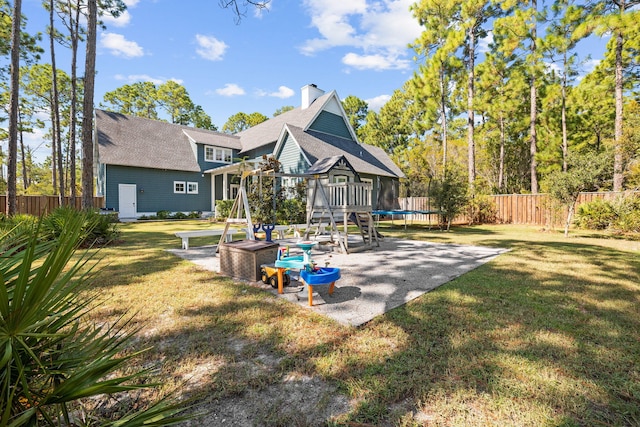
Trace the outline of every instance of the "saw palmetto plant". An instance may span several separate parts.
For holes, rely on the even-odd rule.
[[[123,317],[111,324],[95,324],[85,319],[95,307],[95,295],[90,290],[90,280],[98,262],[91,257],[89,251],[76,255],[76,249],[88,231],[82,213],[67,212],[60,235],[52,240],[42,238],[40,223],[32,223],[1,235],[0,258],[0,426],[28,426],[45,425],[68,426],[91,425],[170,425],[181,421],[185,407],[172,396],[120,411],[116,416],[87,409],[87,402],[105,400],[110,396],[120,396],[154,387],[159,384],[145,383],[149,377],[149,370],[131,372],[126,363],[140,354],[129,345],[136,331],[131,325],[130,318]]]

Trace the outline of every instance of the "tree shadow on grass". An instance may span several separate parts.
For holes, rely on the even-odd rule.
[[[194,283],[208,300],[177,309],[176,318],[179,323],[147,335],[141,344],[156,346],[149,358],[165,361],[169,373],[187,359],[206,367],[206,374],[187,389],[209,408],[282,383],[292,372],[322,378],[335,384],[353,400],[353,407],[341,420],[386,425],[423,421],[453,425],[634,425],[640,421],[640,391],[637,387],[640,346],[640,288],[640,260],[631,253],[571,242],[502,240],[487,233],[481,244],[513,248],[510,252],[409,303],[395,309],[360,328],[346,327],[255,288],[218,279],[214,274],[198,276]],[[166,252],[162,251],[149,256],[143,263],[164,264]],[[324,425],[325,418],[312,420],[308,425]],[[164,271],[165,265],[155,265],[151,274]],[[259,410],[249,414],[259,424]],[[218,303],[217,292],[225,293]],[[326,418],[324,412],[311,415]]]
[[[346,368],[338,377],[363,379],[363,405],[351,414],[351,420],[362,422],[380,422],[380,408],[387,408],[382,418],[389,422],[397,417],[388,409],[398,402],[409,402],[407,406],[428,418],[453,425],[534,425],[542,423],[588,425],[632,425],[640,421],[640,392],[637,388],[638,366],[640,359],[640,288],[628,284],[640,282],[640,261],[629,253],[570,243],[531,244],[514,241],[507,245],[515,248],[513,252],[373,321],[366,329],[380,329],[387,321],[402,329],[408,338],[407,348],[380,364]],[[567,270],[538,269],[536,259],[552,259],[556,256],[569,257],[581,266],[588,265],[596,273],[585,278],[571,270],[572,263],[563,262]]]

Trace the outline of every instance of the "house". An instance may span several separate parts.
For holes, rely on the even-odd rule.
[[[95,160],[98,195],[104,196],[106,208],[118,211],[121,218],[152,214],[160,210],[209,213],[215,211],[215,201],[234,198],[238,190],[241,159],[257,160],[264,155],[273,155],[280,161],[283,172],[292,176],[282,178],[282,185],[291,186],[305,174],[317,174],[322,171],[324,183],[368,183],[370,209],[393,209],[397,203],[399,180],[405,176],[382,149],[359,142],[335,91],[326,93],[312,84],[302,88],[301,106],[234,135],[200,129],[104,111],[96,110]]]

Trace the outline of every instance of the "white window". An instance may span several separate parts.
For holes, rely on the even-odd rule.
[[[349,179],[347,176],[343,175],[335,175],[334,178],[334,183],[346,183],[350,180]]]
[[[184,181],[174,181],[174,193],[185,193],[186,191],[186,186]]]
[[[214,161],[214,151],[215,151],[213,147],[206,146],[205,149],[205,161],[212,162]]]
[[[232,162],[232,149],[227,149],[207,146],[205,148],[205,161],[209,162],[230,163]]]
[[[196,182],[188,182],[187,185],[187,193],[190,194],[198,194],[198,183]]]

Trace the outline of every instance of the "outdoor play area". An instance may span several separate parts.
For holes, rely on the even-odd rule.
[[[248,247],[243,240],[231,244],[233,253],[228,255],[226,249],[216,254],[216,246],[212,245],[188,249],[170,249],[169,251],[206,269],[263,287],[278,296],[346,325],[359,326],[485,263],[506,251],[506,249],[465,245],[456,245],[392,238],[382,239],[379,245],[366,251],[345,254],[325,248],[313,241],[301,241],[293,236],[270,243],[262,241],[253,242]],[[225,257],[242,257],[244,265],[233,265],[233,261],[225,262]],[[267,257],[255,263],[254,251],[268,253]],[[238,243],[248,248],[248,256],[239,254]]]
[[[270,284],[228,278],[200,265],[218,259],[211,237],[195,237],[184,251],[175,235],[179,230],[213,228],[208,222],[190,221],[122,224],[121,244],[102,250],[109,267],[95,277],[95,283],[108,297],[94,318],[107,322],[125,308],[136,313],[136,322],[143,326],[138,346],[153,348],[140,363],[160,362],[162,379],[169,380],[163,392],[179,389],[183,395],[193,397],[207,415],[189,425],[412,426],[435,425],[634,425],[640,418],[637,385],[640,348],[639,323],[640,242],[576,231],[568,240],[560,232],[537,227],[499,226],[456,227],[447,233],[418,224],[405,225],[382,221],[378,228],[384,237],[379,248],[346,255],[313,249],[310,256],[321,267],[326,259],[342,273],[330,297],[326,286],[317,288],[310,308],[302,285],[294,280],[281,296]],[[357,327],[353,318],[342,321],[321,310],[351,313],[348,302],[374,306],[377,301],[382,311]],[[412,300],[402,286],[429,282],[440,271],[442,284]],[[467,248],[487,248],[500,254],[483,263],[468,256]],[[378,291],[366,294],[377,282],[394,291],[388,299]],[[301,254],[301,249],[289,244],[290,256]],[[174,255],[175,250],[190,254],[189,260]],[[390,300],[399,301],[395,308],[384,306]]]

